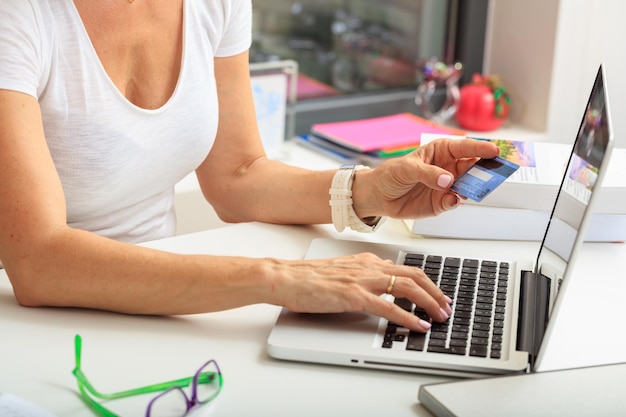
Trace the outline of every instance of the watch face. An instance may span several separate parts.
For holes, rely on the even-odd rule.
[[[344,169],[346,170],[350,169],[354,169],[356,168],[356,164],[344,164],[340,166],[340,169]]]

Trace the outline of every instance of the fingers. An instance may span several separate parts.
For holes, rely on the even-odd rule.
[[[499,149],[494,143],[483,140],[469,139],[458,140],[444,139],[437,140],[430,143],[423,148],[418,150],[414,155],[420,159],[426,164],[420,164],[421,175],[419,176],[423,183],[433,189],[440,190],[445,190],[452,184],[454,177],[467,169],[480,158],[495,158],[499,153]]]
[[[444,295],[438,287],[418,268],[403,267],[405,275],[390,275],[389,279],[382,283],[386,286],[384,292],[393,295],[397,298],[406,298],[425,311],[433,320],[441,322],[446,321],[451,315],[451,299]],[[429,322],[421,319],[414,314],[389,301],[385,298],[375,297],[369,310],[373,313],[386,318],[391,321],[416,331],[425,332],[432,326]]]
[[[391,322],[418,332],[427,332],[432,326],[430,322],[420,318],[414,314],[403,309],[394,304],[394,303],[380,297],[373,297],[372,304],[368,310],[373,314],[385,318]]]
[[[499,155],[499,148],[493,143],[488,141],[466,138],[468,139],[454,140],[448,140],[446,144],[450,153],[454,158],[459,159],[480,157],[481,158],[493,158]]]
[[[455,209],[459,204],[460,202],[460,197],[455,194],[450,193],[442,197],[442,207],[447,211]]]
[[[407,298],[426,311],[429,316],[435,320],[440,321],[444,321],[448,319],[451,313],[450,305],[451,301],[420,269],[416,268],[407,267],[407,269],[412,269],[410,277],[397,275],[393,291],[390,293],[397,298]]]
[[[432,320],[440,322],[446,321],[452,314],[450,306],[451,301],[422,270],[416,267],[395,264],[392,260],[384,260],[371,253],[361,253],[337,258],[299,261],[291,261],[288,266],[297,266],[295,275],[289,271],[279,288],[291,288],[285,301],[277,303],[297,312],[317,312],[366,311],[413,330],[423,332],[430,328],[430,323],[405,310],[381,294],[387,293],[399,298],[405,298],[425,311]],[[304,267],[310,279],[301,279],[302,273],[297,271]]]

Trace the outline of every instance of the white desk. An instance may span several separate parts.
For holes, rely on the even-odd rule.
[[[77,333],[83,335],[83,370],[97,388],[103,391],[111,391],[160,382],[192,374],[200,364],[210,358],[218,359],[225,378],[224,390],[213,407],[205,407],[193,414],[223,416],[382,416],[429,416],[416,400],[419,384],[445,380],[441,377],[276,361],[267,356],[266,340],[279,311],[276,306],[258,305],[218,313],[176,317],[142,317],[76,309],[30,309],[17,306],[4,271],[0,271],[0,392],[10,392],[35,403],[61,417],[92,416],[77,394],[76,384],[71,372],[74,366],[73,336]],[[622,315],[622,296],[626,289],[623,270],[617,263],[626,258],[626,246],[619,244],[585,244],[564,308],[569,318],[559,321],[559,332],[546,358],[546,369],[592,364],[626,361],[626,340],[613,336],[602,342],[585,342],[580,337],[585,334],[603,335],[613,328]],[[266,225],[252,222],[154,242],[150,246],[182,253],[236,254],[257,257],[269,256],[296,259],[302,257],[311,239],[320,236],[338,236],[330,226],[303,227]],[[443,240],[410,238],[400,221],[391,221],[375,234],[344,233],[340,237],[414,244],[439,249],[454,249],[466,245],[476,251],[492,248],[502,251],[515,249],[515,253],[533,252],[537,243],[462,242]],[[123,416],[141,415],[147,402],[146,396],[109,402],[109,407]]]

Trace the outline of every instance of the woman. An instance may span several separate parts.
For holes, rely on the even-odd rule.
[[[250,88],[247,50],[251,42],[251,0],[6,0],[0,23],[0,258],[11,281],[17,301],[24,306],[74,306],[137,314],[188,314],[222,310],[255,303],[269,303],[304,312],[368,311],[421,332],[431,325],[378,296],[388,290],[423,307],[434,320],[445,320],[450,314],[450,302],[419,269],[391,264],[368,253],[327,260],[288,261],[275,259],[170,254],[132,244],[174,234],[173,185],[195,168],[203,193],[224,222],[258,221],[291,224],[333,223],[366,231],[383,216],[413,218],[434,215],[456,207],[458,197],[447,189],[453,180],[479,157],[495,157],[497,147],[484,141],[436,141],[405,157],[394,159],[370,170],[308,171],[267,159],[258,134]],[[333,183],[344,191],[328,195]],[[353,209],[354,220],[346,220]]]

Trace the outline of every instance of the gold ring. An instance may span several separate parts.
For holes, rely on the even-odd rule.
[[[390,278],[386,291],[387,294],[391,294],[393,290],[394,285],[396,280],[396,276],[394,275],[393,274]]]

